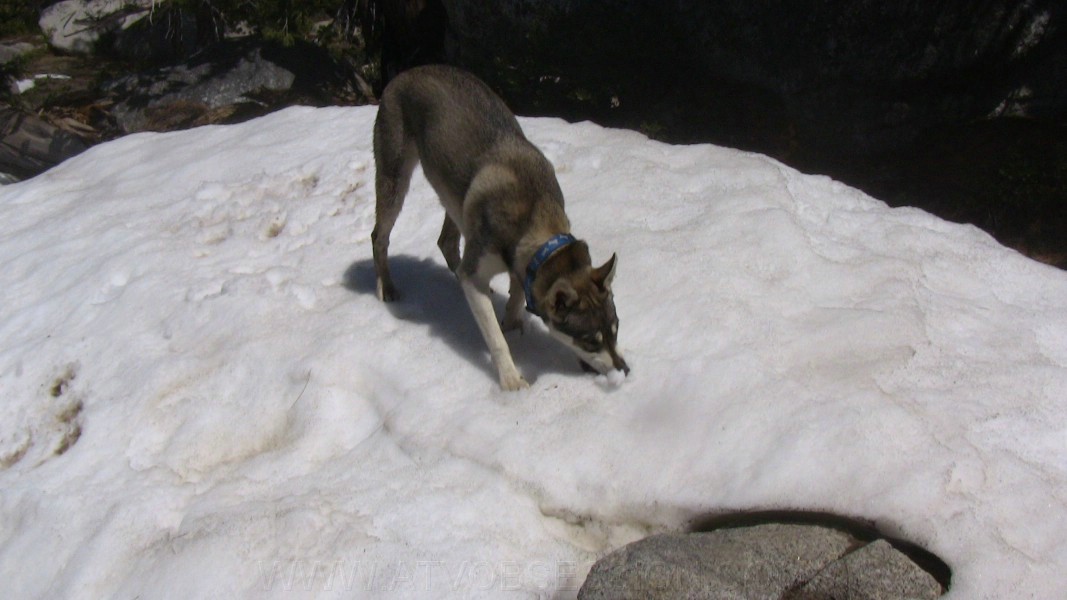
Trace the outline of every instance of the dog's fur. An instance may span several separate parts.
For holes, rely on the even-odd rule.
[[[413,170],[419,162],[446,211],[438,244],[449,268],[455,272],[497,369],[501,387],[508,391],[529,387],[515,365],[490,301],[490,278],[506,270],[511,276],[510,292],[503,329],[521,329],[526,269],[537,250],[553,236],[571,231],[562,196],[552,165],[524,135],[513,113],[482,81],[459,69],[442,66],[425,66],[406,71],[389,83],[382,96],[374,129],[374,153],[376,164],[376,222],[372,235],[378,297],[385,302],[398,297],[388,267],[389,236],[403,203]],[[603,266],[593,268],[586,243],[577,241],[558,250],[541,265],[531,286],[536,312],[544,319],[552,335],[573,349],[582,361],[604,374],[613,369],[630,370],[615,346],[618,326],[611,287],[616,265],[614,254]],[[462,259],[458,248],[461,234],[465,241]]]

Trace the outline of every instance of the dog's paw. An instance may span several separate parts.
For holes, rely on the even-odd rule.
[[[524,323],[521,314],[519,317],[513,318],[509,316],[502,320],[501,324],[501,328],[504,333],[517,330],[520,334],[524,333]]]
[[[399,295],[394,285],[390,282],[383,282],[382,280],[378,280],[377,285],[377,295],[380,300],[384,302],[391,302],[398,299]]]
[[[505,391],[517,391],[530,388],[528,383],[518,372],[511,375],[501,375],[500,382],[501,388]]]

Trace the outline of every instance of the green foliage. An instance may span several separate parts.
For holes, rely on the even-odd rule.
[[[381,0],[157,0],[154,10],[158,13],[169,12],[195,18],[198,41],[198,45],[235,35],[251,34],[289,46],[302,41],[311,42],[326,50],[339,63],[348,65],[363,83],[362,95],[370,97],[373,85],[380,80],[380,35],[377,18],[381,16]],[[172,23],[181,23],[184,18],[175,18]]]
[[[1062,204],[1067,190],[1067,162],[1061,153],[1051,152],[1047,155],[1034,157],[1035,152],[1016,147],[1005,152],[997,172],[998,189],[999,195],[1008,208],[1014,210],[1047,204]]]
[[[194,15],[200,32],[212,32],[216,39],[241,32],[255,34],[288,46],[298,41],[310,41],[326,49],[336,58],[358,65],[365,65],[375,57],[370,54],[369,46],[375,45],[377,39],[369,40],[369,32],[358,25],[371,25],[364,20],[378,9],[378,0],[163,0],[157,4],[156,10],[169,10]]]
[[[37,29],[37,22],[39,15],[39,3],[31,0],[0,0],[0,36],[18,35],[32,32]]]
[[[201,21],[209,19],[228,33],[244,29],[261,35],[266,38],[290,44],[299,39],[314,39],[318,24],[329,20],[346,4],[343,0],[167,0],[160,3],[161,6],[191,12]]]

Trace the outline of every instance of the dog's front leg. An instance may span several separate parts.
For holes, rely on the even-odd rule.
[[[505,317],[502,323],[502,330],[506,332],[514,330],[523,331],[523,310],[525,303],[525,295],[522,281],[512,273],[511,277],[508,301],[506,305]]]
[[[463,265],[467,264],[468,259],[465,253],[460,269],[456,272],[471,310],[490,352],[492,361],[497,371],[501,387],[508,392],[530,387],[519,372],[514,362],[500,326],[497,321],[489,293],[489,281],[491,275],[487,277],[476,269],[474,275],[469,275]]]
[[[454,221],[446,213],[438,241],[438,246],[444,257],[449,270],[455,272],[459,266],[460,260],[459,246],[461,233]]]

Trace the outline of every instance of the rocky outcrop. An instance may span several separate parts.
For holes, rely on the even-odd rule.
[[[0,177],[0,181],[5,182],[31,177],[87,149],[88,145],[79,138],[40,119],[35,116],[7,106],[0,106],[0,175],[6,174],[10,177]]]
[[[263,58],[261,48],[251,48],[246,52],[228,53],[221,61],[209,60],[163,68],[122,78],[111,83],[105,90],[120,99],[112,110],[119,125],[128,133],[150,130],[163,130],[173,128],[172,120],[189,118],[244,101],[254,92],[288,90],[295,80],[295,73]]]
[[[765,524],[751,527],[730,528],[702,533],[657,535],[632,543],[600,559],[593,567],[579,593],[579,600],[648,600],[684,598],[805,600],[832,598],[865,598],[875,600],[914,600],[939,598],[944,591],[937,580],[884,540],[865,543],[840,530],[810,525]]]
[[[138,71],[100,85],[99,72],[120,71],[131,63],[109,62],[101,57],[37,52],[45,45],[24,43],[0,46],[0,58],[21,56],[30,51],[31,58],[4,72],[3,85],[8,89],[5,107],[0,114],[0,173],[9,174],[0,183],[31,177],[96,143],[139,131],[168,131],[202,125],[239,122],[294,104],[319,106],[359,101],[362,90],[351,71],[320,47],[300,41],[287,45],[251,37],[214,44],[175,64]]]
[[[973,223],[1032,257],[1067,269],[1067,185],[1067,156],[1059,151],[1067,118],[1067,5],[1057,0],[981,0],[948,2],[851,0],[774,1],[770,2],[679,0],[444,0],[450,31],[447,45],[451,61],[479,73],[519,114],[556,116],[633,129],[670,143],[708,142],[767,154],[805,172],[827,174],[893,205],[918,206],[950,220]]]
[[[344,70],[322,49],[303,42],[289,46],[252,40],[219,43],[179,65],[160,68],[120,78],[105,86],[105,91],[116,101],[111,111],[121,129],[128,133],[143,131],[161,131],[218,122],[226,122],[239,113],[246,113],[244,118],[267,112],[275,106],[295,103],[326,104],[331,91],[336,91],[348,84]]]
[[[798,151],[814,157],[881,153],[904,146],[923,131],[940,124],[998,115],[1064,118],[1067,109],[1067,8],[1056,0],[953,2],[846,0],[814,0],[807,2],[773,2],[669,0],[653,3],[630,0],[446,0],[454,60],[490,78],[527,112],[570,112],[568,116],[645,129],[676,141],[716,141],[780,155]]]

